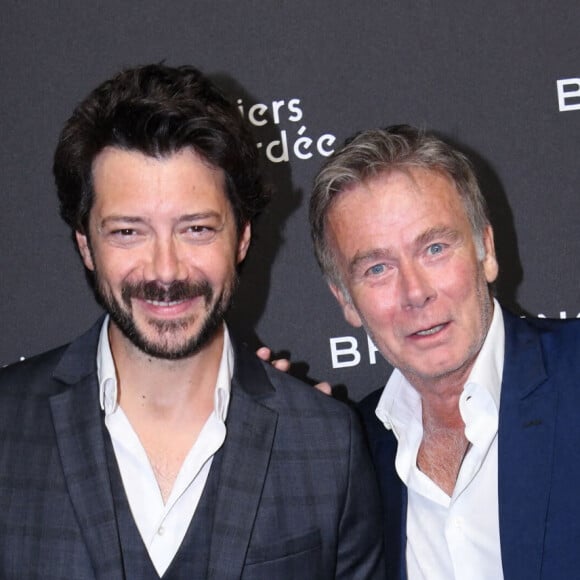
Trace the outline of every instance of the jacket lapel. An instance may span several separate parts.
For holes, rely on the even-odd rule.
[[[505,577],[539,578],[541,573],[542,551],[549,497],[557,398],[556,390],[551,387],[544,367],[542,350],[537,332],[522,320],[504,311],[506,335],[505,356],[500,409],[498,450],[499,510],[502,561]]]
[[[392,580],[406,580],[406,525],[407,503],[407,489],[399,478],[395,468],[395,463],[397,447],[397,440],[391,431],[387,431],[380,422],[380,431],[376,439],[370,442],[376,471],[380,475],[378,479],[380,487],[384,513],[384,543],[387,566],[387,579]]]
[[[260,362],[252,356],[237,349],[236,356],[236,368],[232,384],[232,394],[227,420],[227,435],[224,445],[220,479],[215,511],[210,553],[208,578],[222,580],[237,579],[241,577],[246,555],[266,476],[275,434],[278,416],[276,412],[260,404],[260,399],[266,397],[273,389]]]
[[[68,385],[62,392],[51,397],[50,402],[57,442],[67,487],[95,572],[95,578],[105,580],[123,579],[123,569],[113,501],[110,486],[104,443],[103,423],[98,400],[98,384],[96,370],[96,352],[100,323],[68,348],[54,374],[55,379]]]

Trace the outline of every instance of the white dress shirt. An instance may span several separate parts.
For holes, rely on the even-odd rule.
[[[409,580],[503,580],[500,546],[498,503],[498,465],[497,440],[501,383],[504,359],[504,324],[500,305],[494,300],[494,313],[489,331],[460,397],[459,408],[465,427],[465,435],[471,445],[461,465],[456,485],[451,498],[417,467],[417,455],[423,434],[421,401],[419,395],[397,369],[391,375],[378,404],[376,414],[388,430],[392,429],[398,441],[396,460],[396,471],[408,490],[406,563]]]
[[[171,494],[165,504],[145,450],[122,409],[117,403],[118,398],[116,372],[108,338],[108,316],[102,327],[98,346],[97,361],[101,406],[105,413],[105,424],[110,434],[116,458],[132,515],[157,573],[162,576],[169,566],[179,548],[195,512],[208,477],[213,457],[223,444],[226,434],[226,419],[230,397],[230,388],[233,369],[233,351],[227,328],[224,333],[224,344],[214,396],[214,409],[201,431],[195,443],[187,455],[175,481]]]

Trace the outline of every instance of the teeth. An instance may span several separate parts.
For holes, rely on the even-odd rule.
[[[183,300],[167,302],[163,301],[159,301],[147,300],[146,302],[154,306],[159,307],[168,307],[176,305],[181,303],[185,301]]]
[[[418,331],[416,334],[420,336],[426,336],[434,334],[442,329],[445,326],[442,324],[426,330]]]

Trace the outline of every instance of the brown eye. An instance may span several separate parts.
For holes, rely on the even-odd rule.
[[[196,235],[205,235],[214,233],[215,229],[209,226],[201,225],[199,225],[189,226],[188,231]]]

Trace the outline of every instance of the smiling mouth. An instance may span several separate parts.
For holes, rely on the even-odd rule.
[[[187,301],[184,298],[183,300],[169,301],[161,301],[149,300],[145,300],[145,302],[153,306],[158,307],[170,307],[178,305],[183,303]]]
[[[434,326],[428,329],[422,330],[415,333],[414,334],[418,336],[429,336],[437,333],[443,329],[446,325],[445,323]]]

